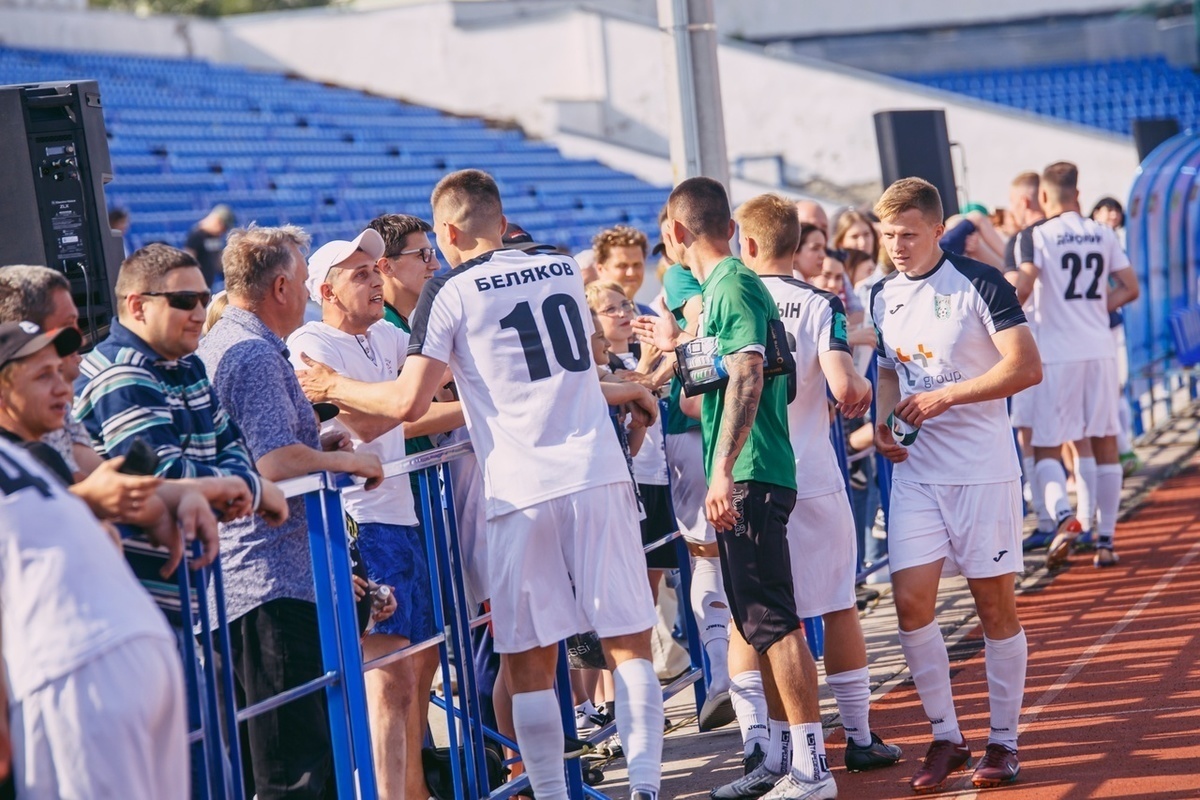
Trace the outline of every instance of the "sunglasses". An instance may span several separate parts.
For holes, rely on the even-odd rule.
[[[420,254],[421,260],[425,263],[429,263],[434,253],[434,248],[430,247],[424,247],[415,249],[401,250],[397,255],[397,257],[410,254]]]
[[[201,292],[193,291],[176,291],[174,292],[140,292],[141,296],[150,297],[164,297],[171,308],[186,311],[191,311],[199,305],[207,307],[212,297],[211,292],[205,291]]]

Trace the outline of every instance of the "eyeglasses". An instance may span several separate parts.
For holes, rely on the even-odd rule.
[[[607,316],[619,316],[625,314],[637,312],[637,306],[631,301],[626,301],[619,305],[610,306],[600,310],[596,313]]]
[[[198,305],[207,307],[212,297],[211,292],[205,291],[201,292],[193,291],[176,291],[174,292],[139,292],[140,296],[151,297],[164,297],[171,308],[187,311],[191,311]]]
[[[421,260],[425,263],[429,263],[433,256],[434,248],[430,247],[424,247],[415,249],[401,250],[396,257],[411,254],[420,254]]]

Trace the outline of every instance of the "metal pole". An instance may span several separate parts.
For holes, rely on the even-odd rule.
[[[670,127],[669,140],[674,182],[701,175],[713,178],[728,187],[730,179],[719,78],[717,36],[712,0],[658,0],[659,26],[669,35],[665,38],[668,63],[674,66],[668,70],[668,104]]]

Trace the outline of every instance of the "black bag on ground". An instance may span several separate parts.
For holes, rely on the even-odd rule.
[[[422,748],[422,763],[427,784],[433,797],[437,800],[459,800],[455,797],[451,764],[451,752],[449,747]],[[503,757],[498,745],[490,741],[485,744],[484,750],[489,792],[501,786],[507,780],[509,772],[503,762]],[[459,768],[465,772],[466,767],[463,752],[461,747],[458,751]]]

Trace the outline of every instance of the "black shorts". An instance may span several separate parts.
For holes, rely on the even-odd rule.
[[[650,544],[678,530],[678,525],[673,513],[669,486],[638,484],[638,491],[647,517],[640,522],[643,546]],[[675,540],[645,553],[647,568],[658,569],[675,569],[678,565]]]
[[[717,532],[723,579],[735,625],[743,637],[759,654],[764,654],[778,639],[801,627],[796,609],[794,587],[787,536],[787,523],[796,500],[796,491],[776,485],[752,481],[734,484],[733,503],[740,520],[734,529]]]

